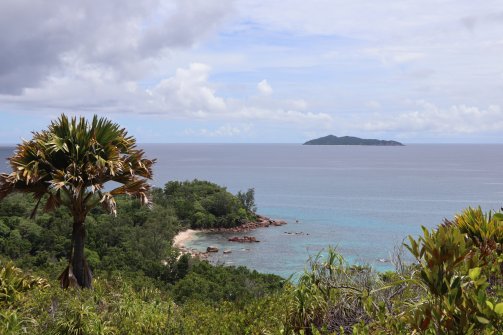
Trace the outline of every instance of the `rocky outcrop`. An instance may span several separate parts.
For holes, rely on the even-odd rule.
[[[258,214],[255,221],[246,222],[239,226],[231,228],[216,228],[203,230],[199,230],[206,233],[245,233],[255,229],[262,228],[280,226],[287,224],[286,220],[278,220],[269,218]],[[198,251],[197,249],[189,248],[182,246],[178,246],[178,248],[182,254],[189,254],[193,257],[204,260],[210,260],[211,254],[218,253],[219,249],[214,246],[207,247],[206,251]],[[237,236],[229,238],[230,242],[248,243],[259,242],[254,236]],[[225,255],[232,252],[229,250],[224,250]],[[250,249],[243,249],[243,251],[247,251]]]
[[[286,232],[285,230],[284,234],[289,235],[309,235],[309,233],[299,232]]]
[[[180,256],[184,254],[188,254],[192,257],[197,258],[201,260],[207,260],[209,255],[208,256],[208,252],[202,252],[197,250],[193,248],[187,248],[183,246],[179,247],[178,248],[181,254],[177,257],[182,257]]]
[[[257,215],[257,219],[255,221],[247,222],[235,227],[229,228],[215,228],[207,230],[210,232],[216,232],[220,233],[225,232],[233,232],[237,233],[246,232],[259,228],[262,228],[274,226],[282,226],[288,223],[284,220],[277,220],[266,217],[265,216]]]
[[[232,242],[249,243],[255,242],[259,242],[255,237],[251,236],[247,236],[239,237],[235,236],[228,239],[228,241]]]

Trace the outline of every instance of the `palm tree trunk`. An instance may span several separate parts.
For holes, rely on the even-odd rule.
[[[84,255],[85,230],[84,220],[76,219],[73,225],[73,249],[72,266],[73,272],[78,283],[80,287],[87,288],[91,288],[91,281],[92,275]]]
[[[85,258],[84,252],[84,248],[86,232],[84,223],[86,215],[79,215],[72,211],[74,218],[71,247],[68,260],[69,264],[58,278],[62,288],[75,287],[88,288],[92,288],[92,273]]]
[[[84,251],[84,245],[86,232],[84,223],[85,219],[85,216],[74,215],[74,220],[72,236],[72,243],[69,258],[69,264],[59,277],[60,283],[63,288],[78,286],[82,288],[92,288],[92,273],[85,258]]]

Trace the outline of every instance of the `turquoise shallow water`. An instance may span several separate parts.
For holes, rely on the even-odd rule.
[[[330,245],[335,245],[351,262],[370,263],[380,270],[390,269],[391,265],[378,259],[388,259],[391,251],[409,234],[416,235],[420,233],[420,226],[433,227],[468,206],[481,206],[485,209],[499,209],[503,204],[503,145],[410,145],[403,147],[331,146],[305,146],[293,144],[151,144],[143,145],[149,157],[157,157],[154,184],[162,187],[167,180],[205,179],[226,186],[234,193],[254,186],[259,213],[275,218],[285,219],[290,223],[286,226],[261,229],[248,233],[258,238],[261,243],[243,244],[227,242],[227,236],[215,234],[202,234],[188,246],[204,250],[209,244],[232,250],[230,255],[215,255],[212,261],[237,265],[245,265],[263,272],[276,273],[285,276],[302,271],[309,256]],[[11,154],[13,148],[0,148],[0,160]]]

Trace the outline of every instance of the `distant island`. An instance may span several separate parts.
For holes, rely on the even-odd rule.
[[[380,146],[403,146],[403,144],[399,142],[390,140],[366,139],[356,137],[348,136],[339,137],[332,135],[327,136],[311,140],[304,143],[304,145],[357,145]]]

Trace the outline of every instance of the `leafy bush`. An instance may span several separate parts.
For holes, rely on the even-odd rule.
[[[83,334],[144,334],[148,335],[183,334],[255,334],[280,333],[285,319],[284,308],[289,297],[281,292],[269,294],[261,298],[251,298],[239,303],[224,301],[214,305],[201,301],[194,300],[182,305],[176,305],[165,292],[150,285],[135,289],[129,279],[118,277],[108,280],[97,277],[92,290],[71,289],[61,290],[58,285],[33,287],[16,307],[0,313],[0,334],[7,334]],[[36,319],[31,318],[36,315]]]
[[[0,261],[0,306],[11,305],[20,299],[23,293],[32,289],[35,287],[48,287],[48,282],[41,278],[25,274],[11,262],[4,262]]]
[[[423,227],[423,236],[416,240],[409,238],[411,243],[407,247],[418,261],[420,274],[417,279],[426,294],[409,310],[406,320],[413,329],[429,334],[441,333],[446,334],[494,334],[503,332],[503,313],[501,269],[501,234],[503,227],[502,215],[497,214],[492,217],[491,213],[484,215],[479,207],[476,211],[470,208],[456,217],[454,221],[445,224],[430,232]],[[492,282],[488,281],[489,276],[496,278]]]
[[[289,308],[289,329],[295,333],[316,334],[326,334],[336,332],[350,332],[354,326],[360,323],[367,323],[372,319],[365,309],[365,297],[383,285],[380,278],[369,266],[348,265],[342,256],[336,252],[334,248],[330,247],[324,256],[321,252],[309,260],[309,267],[300,278],[298,285],[294,288],[292,303]],[[384,297],[373,294],[376,299],[384,300]]]
[[[175,284],[172,289],[174,300],[178,303],[184,303],[191,300],[197,300],[212,304],[218,304],[224,301],[232,301],[241,302],[262,297],[268,294],[281,290],[284,281],[281,277],[270,274],[261,274],[243,267],[212,266],[206,262],[198,262],[193,264],[186,276]]]
[[[0,260],[0,334],[17,334],[26,333],[26,327],[37,323],[33,315],[21,316],[17,314],[17,307],[23,304],[27,297],[25,296],[26,292],[39,288],[43,289],[49,287],[48,282],[42,278],[25,274],[11,262],[4,262]]]
[[[423,229],[423,235],[417,239],[409,237],[408,249],[417,260],[417,264],[405,265],[399,263],[396,272],[376,275],[367,267],[347,265],[333,249],[329,249],[325,259],[319,255],[311,260],[309,270],[304,273],[293,292],[293,298],[289,310],[288,332],[308,334],[406,334],[410,333],[425,334],[501,334],[503,330],[503,305],[502,254],[503,214],[485,214],[479,209],[469,209],[434,230]]]
[[[201,181],[197,180],[183,182],[175,181],[168,182],[164,188],[164,194],[165,200],[160,199],[160,202],[166,203],[174,208],[178,217],[184,225],[195,228],[234,227],[244,222],[255,218],[254,192],[252,188],[244,194],[240,192],[237,197],[228,192],[226,188],[207,181]],[[163,198],[160,194],[156,192],[156,198]]]

